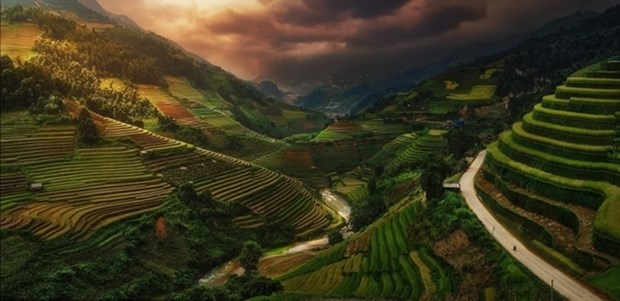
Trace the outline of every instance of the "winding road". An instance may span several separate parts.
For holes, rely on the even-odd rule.
[[[461,192],[468,205],[492,235],[496,241],[500,243],[508,252],[544,282],[551,286],[560,294],[570,300],[605,300],[593,292],[583,283],[569,276],[553,266],[531,251],[524,245],[493,216],[481,202],[476,193],[474,187],[474,177],[483,163],[486,151],[482,151],[478,155],[467,171],[461,176],[460,185]],[[516,246],[516,251],[512,249]]]

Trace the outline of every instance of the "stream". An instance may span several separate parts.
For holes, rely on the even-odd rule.
[[[244,270],[237,259],[234,259],[214,269],[202,277],[198,282],[206,287],[223,286],[230,276],[234,274],[242,275]],[[327,235],[320,238],[301,242],[297,242],[283,248],[278,248],[280,251],[275,254],[265,255],[260,259],[282,256],[315,249],[322,248],[328,245],[328,240]],[[335,194],[329,189],[322,189],[320,193],[325,204],[337,212],[348,222],[351,214],[351,208],[345,200],[339,196]],[[341,230],[345,239],[352,234],[346,225]],[[269,254],[269,251],[264,252]]]

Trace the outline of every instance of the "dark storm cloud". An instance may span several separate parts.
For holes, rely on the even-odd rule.
[[[370,24],[350,39],[350,45],[372,47],[379,47],[403,43],[409,43],[421,38],[438,35],[453,29],[458,28],[461,23],[469,21],[476,21],[484,18],[486,14],[486,1],[478,1],[456,2],[445,1],[440,4],[435,3],[424,6],[418,9],[410,15],[404,15],[400,21],[383,26],[374,24]]]
[[[330,0],[303,0],[303,3],[315,13],[319,14],[340,13],[350,13],[351,17],[356,18],[361,18],[363,19],[377,17],[383,15],[390,14],[404,6],[409,0],[393,0],[371,1],[347,0],[336,1]]]
[[[394,0],[372,1],[346,0],[335,1],[331,0],[312,0],[290,1],[279,1],[262,1],[262,3],[267,5],[279,22],[287,24],[303,26],[311,26],[339,22],[348,19],[368,19],[391,14],[396,11],[409,2],[409,0]]]
[[[481,41],[500,40],[534,30],[554,18],[562,17],[580,10],[602,10],[618,3],[618,0],[472,0],[468,1],[448,0],[239,0],[232,1],[212,0],[162,0],[152,1],[98,0],[106,8],[113,12],[127,15],[146,28],[173,40],[210,61],[247,79],[259,76],[292,85],[305,81],[328,77],[344,77],[364,73],[389,73],[432,62],[464,46]]]

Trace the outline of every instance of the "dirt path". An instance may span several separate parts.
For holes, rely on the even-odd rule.
[[[512,256],[520,262],[544,282],[552,286],[556,291],[570,300],[605,300],[591,291],[586,285],[562,272],[529,250],[500,223],[491,214],[483,205],[475,192],[473,179],[483,163],[486,151],[482,151],[461,178],[460,182],[461,192],[468,205],[491,234],[504,248],[510,252]],[[512,250],[516,245],[516,251]]]
[[[282,249],[282,251],[275,254],[265,255],[260,259],[264,262],[260,265],[260,269],[265,270],[269,270],[268,264],[273,263],[280,266],[268,271],[270,273],[275,274],[284,272],[283,266],[288,267],[293,266],[294,262],[287,262],[287,260],[301,260],[300,257],[307,261],[309,259],[302,256],[298,257],[292,255],[303,253],[310,257],[314,254],[314,250],[326,247],[329,243],[327,235],[320,238],[292,244]],[[244,271],[237,258],[230,261],[214,269],[208,273],[199,280],[200,284],[209,287],[217,286],[225,284],[230,275],[234,274],[241,275]],[[324,202],[339,213],[345,220],[349,219],[351,209],[345,200],[334,194],[329,189],[325,189],[320,192]],[[343,235],[346,237],[353,232],[347,232]]]

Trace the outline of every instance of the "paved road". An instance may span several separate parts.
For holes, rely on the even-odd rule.
[[[547,284],[552,286],[557,292],[570,300],[605,300],[593,293],[586,285],[575,279],[565,274],[529,250],[500,223],[499,223],[483,205],[475,192],[473,183],[473,179],[483,162],[486,151],[479,153],[475,160],[461,178],[460,183],[461,192],[468,205],[474,212],[479,219],[498,242],[520,262]],[[512,250],[515,245],[517,250]]]

